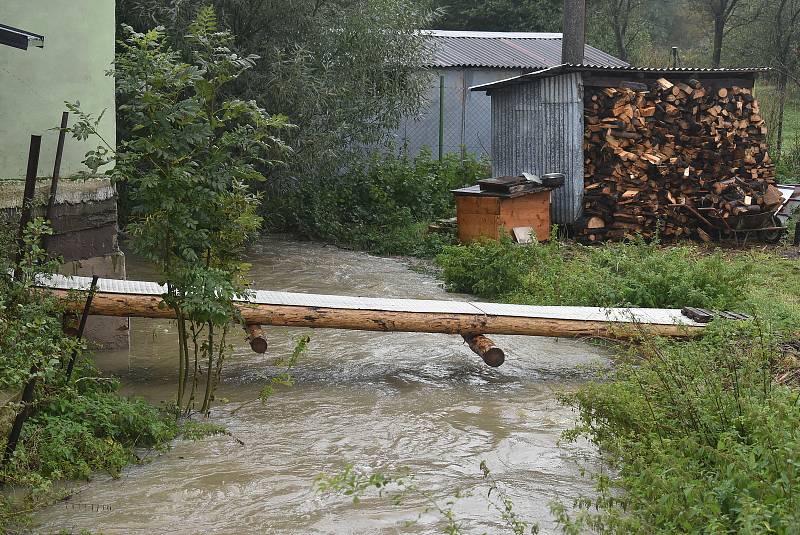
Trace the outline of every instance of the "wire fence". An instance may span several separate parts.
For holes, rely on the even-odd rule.
[[[428,100],[417,117],[405,119],[396,132],[396,143],[414,156],[427,147],[435,157],[453,153],[462,155],[473,154],[478,157],[490,158],[491,150],[491,99],[483,93],[470,92],[467,87],[453,84],[442,84],[443,78],[439,78],[431,89]]]

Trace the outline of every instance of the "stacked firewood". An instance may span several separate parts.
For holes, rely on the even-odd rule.
[[[584,216],[577,224],[579,239],[589,242],[630,237],[637,234],[652,238],[657,231],[662,238],[696,237],[706,240],[711,238],[695,214],[702,213],[723,219],[773,210],[780,202],[780,193],[774,186],[774,169],[767,151],[766,127],[757,102],[749,89],[739,87],[711,89],[694,80],[674,84],[663,78],[651,86],[636,84],[618,88],[585,89],[585,126],[584,148],[585,166]]]

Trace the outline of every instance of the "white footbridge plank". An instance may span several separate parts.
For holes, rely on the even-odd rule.
[[[457,314],[488,316],[497,316],[622,323],[640,323],[658,325],[682,325],[702,328],[704,324],[696,322],[685,316],[677,309],[580,307],[576,306],[537,306],[479,302],[361,297],[261,290],[256,290],[243,297],[238,301],[266,305],[308,307],[332,309],[366,310],[392,312]],[[98,282],[97,292],[133,295],[163,295],[167,287],[154,282],[100,278]],[[88,291],[92,282],[90,277],[55,275],[39,279],[39,286],[52,289]]]

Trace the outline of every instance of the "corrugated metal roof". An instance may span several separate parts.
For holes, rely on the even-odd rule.
[[[527,69],[541,69],[561,64],[561,47],[562,33],[486,32],[424,30],[423,33],[429,36],[427,45],[432,53],[431,67],[473,67]],[[585,50],[585,60],[593,64],[627,67],[628,63],[593,47],[586,45]]]
[[[568,64],[555,65],[533,72],[489,83],[471,87],[471,91],[486,91],[510,85],[518,84],[531,80],[574,72],[604,72],[624,74],[635,73],[656,74],[660,76],[679,75],[703,75],[726,74],[748,74],[769,71],[768,67],[728,68],[656,68],[606,65],[585,63],[580,65]]]

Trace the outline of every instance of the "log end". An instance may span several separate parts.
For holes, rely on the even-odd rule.
[[[262,354],[266,352],[268,348],[267,340],[263,337],[257,337],[255,338],[251,338],[249,341],[250,346],[253,351],[257,353]]]
[[[465,340],[472,351],[481,357],[486,364],[492,367],[500,367],[504,362],[505,358],[504,351],[495,345],[493,341],[481,334],[462,334],[463,339]]]
[[[492,367],[499,367],[504,363],[505,359],[504,351],[497,347],[493,347],[481,355],[484,362],[488,365]]]
[[[266,352],[268,347],[268,344],[263,332],[261,325],[255,324],[245,324],[245,330],[247,333],[247,339],[252,350],[257,353],[262,354]]]

